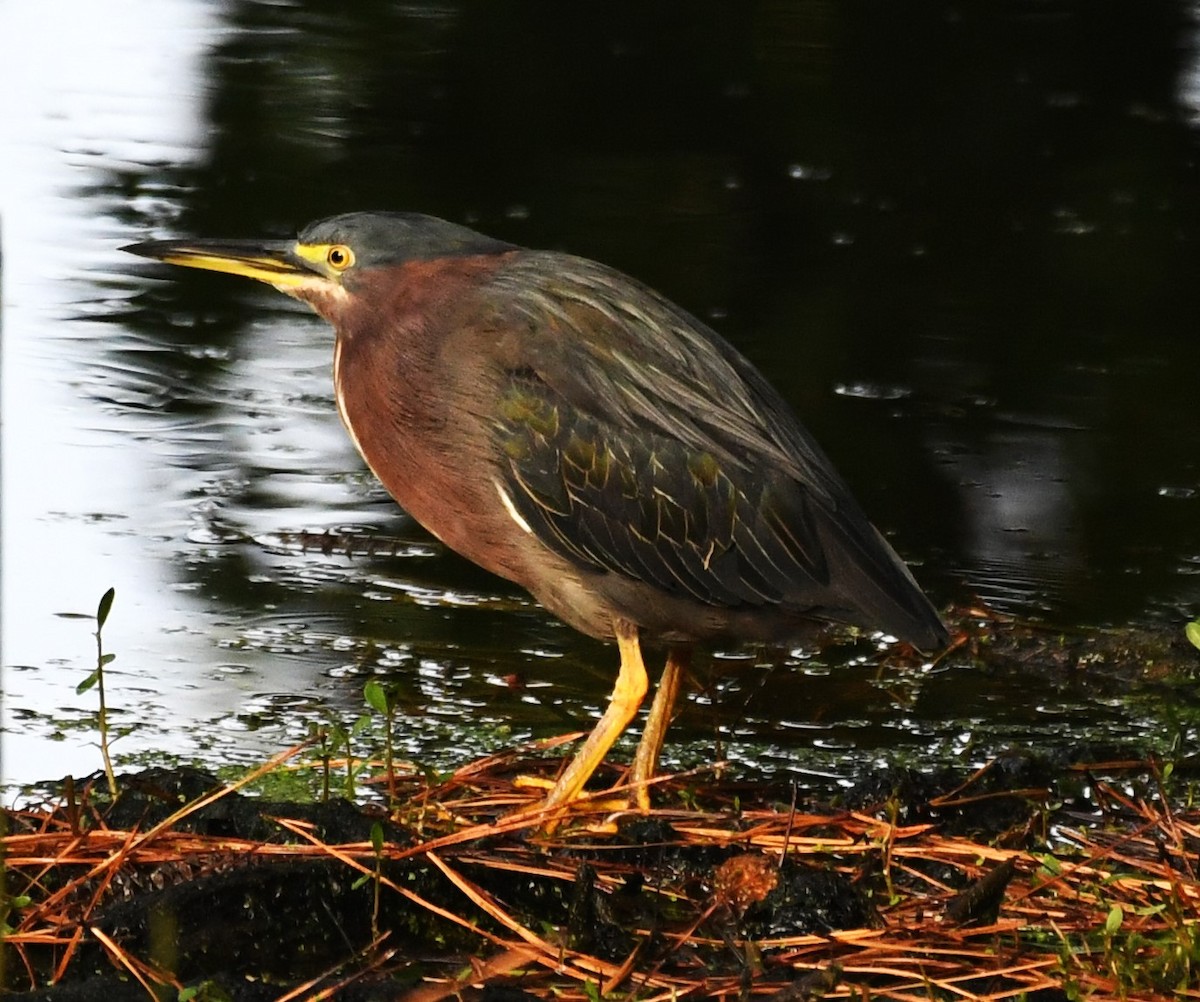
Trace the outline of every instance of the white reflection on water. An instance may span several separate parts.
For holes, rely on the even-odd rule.
[[[144,532],[175,532],[186,512],[159,512],[154,525],[144,525],[132,497],[145,496],[154,479],[175,476],[175,470],[148,468],[145,444],[111,430],[116,423],[80,391],[78,374],[97,362],[96,342],[113,337],[113,327],[76,319],[82,311],[104,313],[103,295],[95,284],[114,263],[116,245],[133,235],[76,193],[106,167],[132,161],[184,161],[197,151],[202,127],[194,97],[203,87],[199,63],[213,31],[212,6],[179,0],[72,5],[68,16],[35,4],[5,4],[0,10],[0,71],[5,85],[5,153],[0,158],[4,250],[3,437],[3,653],[5,665],[29,668],[4,673],[3,778],[7,781],[92,771],[99,760],[87,731],[49,742],[44,727],[13,719],[14,708],[51,714],[92,708],[95,693],[79,698],[73,690],[95,660],[90,621],[58,619],[61,612],[92,612],[104,589],[115,584],[119,595],[105,639],[117,654],[109,697],[119,701],[122,688],[149,678],[158,686],[171,666],[146,662],[140,633],[169,628],[182,598],[138,541]]]
[[[1023,416],[1010,418],[1008,426],[994,431],[981,444],[978,452],[962,452],[954,456],[953,469],[958,480],[956,493],[963,508],[964,548],[971,558],[963,563],[960,573],[964,585],[989,606],[1004,611],[1026,612],[1039,604],[1048,609],[1060,598],[1064,583],[1082,570],[1086,559],[1080,548],[1078,516],[1071,488],[1071,465],[1061,431],[1042,429],[1036,419]],[[946,442],[941,448],[952,453],[954,443]]]

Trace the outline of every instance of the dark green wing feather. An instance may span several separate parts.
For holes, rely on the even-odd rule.
[[[823,574],[823,566],[803,567],[788,553],[775,554],[784,569],[776,571],[771,560],[746,559],[757,549],[746,519],[753,517],[750,501],[710,453],[695,450],[650,429],[634,433],[567,401],[544,380],[529,372],[511,374],[502,404],[499,428],[509,464],[507,488],[523,518],[558,552],[592,568],[618,573],[706,603],[731,606],[780,602],[797,579],[816,584]]]
[[[502,302],[500,357],[508,359],[494,425],[506,456],[505,489],[525,523],[553,550],[584,567],[650,583],[670,594],[729,609],[778,608],[781,613],[805,613],[871,625],[924,644],[940,639],[941,624],[899,559],[865,518],[828,460],[762,376],[711,329],[644,286],[593,262],[550,253],[525,253],[495,274],[489,302]]]

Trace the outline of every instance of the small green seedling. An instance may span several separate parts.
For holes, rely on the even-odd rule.
[[[384,834],[381,822],[375,821],[370,830],[370,838],[374,855],[374,871],[369,874],[363,874],[354,881],[351,886],[356,890],[364,886],[368,881],[372,881],[374,886],[374,896],[372,916],[372,935],[376,940],[380,934],[378,922],[380,910],[384,840]]]
[[[97,687],[99,699],[97,722],[104,768],[110,793],[114,799],[117,795],[117,787],[109,750],[109,735],[104,677],[104,668],[114,660],[117,655],[103,653],[102,631],[111,609],[115,595],[115,589],[111,587],[101,596],[95,616],[96,626],[95,634],[97,650],[97,666],[76,688],[77,694],[83,694],[94,686]]]
[[[366,704],[384,717],[385,761],[389,807],[393,807],[396,799],[394,762],[393,727],[394,718],[397,707],[397,700],[395,691],[386,687],[376,680],[372,679],[365,684],[363,692]]]

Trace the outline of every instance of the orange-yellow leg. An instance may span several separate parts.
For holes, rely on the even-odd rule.
[[[619,675],[607,708],[601,718],[549,794],[544,805],[548,808],[568,803],[578,797],[587,781],[606,755],[608,751],[636,714],[642,703],[648,688],[648,680],[640,650],[636,625],[620,619],[613,621],[621,659]]]
[[[649,788],[644,784],[656,774],[659,758],[677,699],[683,674],[690,660],[690,651],[686,648],[670,648],[668,654],[663,673],[650,709],[644,731],[636,751],[629,779],[635,785],[635,799],[640,810],[647,812],[650,808]]]

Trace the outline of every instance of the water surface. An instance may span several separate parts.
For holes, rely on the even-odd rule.
[[[309,720],[357,715],[363,680],[376,673],[400,688],[403,752],[435,765],[588,724],[611,687],[614,652],[559,625],[520,592],[453,557],[394,506],[362,466],[337,421],[330,384],[331,335],[319,320],[273,292],[225,277],[155,267],[119,253],[121,244],[157,236],[286,236],[320,215],[360,208],[412,209],[442,215],[510,241],[595,256],[650,283],[713,324],[765,370],[802,416],[939,605],[971,603],[1068,630],[1173,631],[1200,610],[1200,422],[1194,362],[1200,307],[1197,38],[1192,4],[997,3],[986,10],[897,3],[885,13],[812,3],[690,8],[684,19],[663,8],[546,13],[534,5],[327,5],[168,0],[80,8],[48,33],[33,9],[11,4],[0,15],[7,107],[0,173],[3,219],[3,781],[10,783],[94,769],[93,696],[74,693],[96,658],[88,614],[110,584],[118,596],[105,636],[122,751],[250,762],[302,734]],[[1002,749],[1095,734],[1145,747],[1194,736],[1192,705],[1176,691],[1131,693],[1102,671],[1063,672],[1037,660],[982,668],[963,652],[926,667],[878,666],[878,647],[866,640],[824,652],[720,652],[672,733],[672,761],[689,764],[723,755],[747,767],[842,775],[891,755],[974,762]]]

